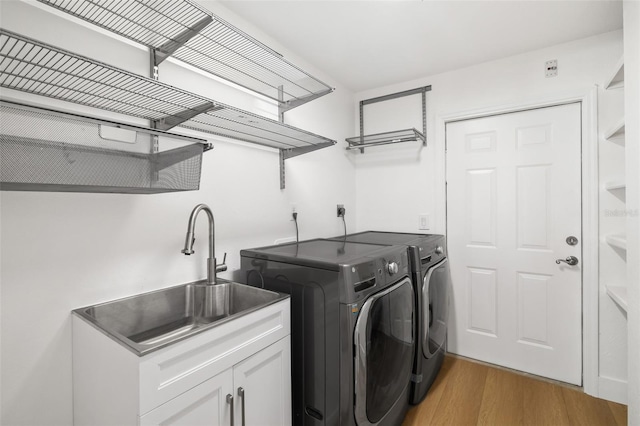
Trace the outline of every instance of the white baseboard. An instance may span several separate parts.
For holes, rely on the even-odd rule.
[[[627,405],[627,382],[625,381],[608,377],[600,376],[598,379],[598,395],[593,395],[599,398]]]

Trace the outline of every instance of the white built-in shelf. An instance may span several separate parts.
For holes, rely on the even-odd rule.
[[[613,126],[603,135],[606,140],[610,140],[619,138],[623,138],[625,135],[625,123],[624,118],[620,120]]]
[[[608,244],[614,247],[616,247],[625,250],[627,249],[627,240],[626,235],[616,235],[612,234],[606,236],[605,239]]]
[[[607,285],[606,290],[607,294],[611,297],[613,301],[617,304],[627,313],[627,288],[624,286],[619,286]]]
[[[605,89],[613,89],[620,88],[624,87],[624,58],[621,58],[616,65],[613,73],[610,77],[605,84]]]
[[[626,187],[626,182],[623,180],[615,180],[617,181],[612,181],[606,182],[604,186],[606,190],[612,191],[615,190],[625,189]]]

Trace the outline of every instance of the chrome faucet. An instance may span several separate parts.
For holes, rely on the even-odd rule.
[[[194,253],[193,246],[195,239],[194,233],[196,220],[200,211],[205,211],[209,220],[209,257],[207,263],[207,284],[216,284],[217,282],[216,273],[225,271],[227,270],[226,259],[226,252],[224,255],[223,261],[221,265],[216,265],[214,235],[214,218],[211,210],[206,204],[198,204],[193,210],[190,216],[188,226],[184,248],[181,252],[186,255],[190,255]]]

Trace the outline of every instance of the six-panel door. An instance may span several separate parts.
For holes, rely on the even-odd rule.
[[[447,124],[447,229],[453,293],[448,342],[448,348],[451,352],[492,363],[575,384],[581,385],[581,263],[573,266],[556,260],[573,256],[581,260],[581,104],[564,105],[461,121]],[[573,245],[566,243],[569,236],[577,237],[578,243]]]

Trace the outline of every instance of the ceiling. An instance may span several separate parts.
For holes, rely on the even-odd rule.
[[[297,0],[223,0],[224,6],[260,29],[312,65],[355,92],[415,79],[622,28],[622,2],[609,0],[533,1],[405,1],[393,0],[381,1],[363,0],[349,1],[331,0],[319,1]]]

